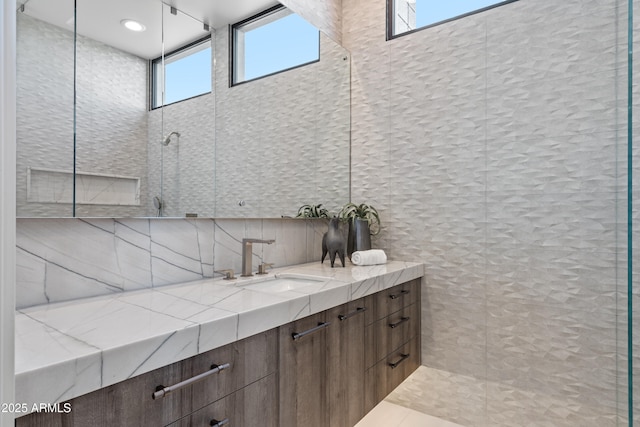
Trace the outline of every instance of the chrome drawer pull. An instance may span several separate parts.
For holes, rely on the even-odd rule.
[[[317,326],[305,331],[299,333],[293,332],[292,335],[293,340],[298,340],[307,335],[315,332],[321,329],[328,327],[331,323],[329,322],[319,322]]]
[[[225,425],[229,423],[229,419],[227,418],[224,419],[219,421],[215,419],[212,419],[210,422],[210,426],[215,427],[219,427]]]
[[[388,363],[389,366],[393,369],[394,369],[401,363],[405,360],[410,357],[410,354],[401,354],[401,358],[396,362],[392,362]]]
[[[365,307],[359,307],[354,311],[345,315],[338,315],[339,320],[343,321],[349,318],[367,310],[367,308]]]
[[[230,363],[226,363],[221,365],[212,365],[211,369],[201,374],[195,376],[171,386],[166,387],[162,386],[158,386],[156,390],[152,395],[152,399],[162,398],[175,391],[197,382],[202,380],[213,374],[215,374],[230,367]]]
[[[389,298],[393,299],[396,299],[402,296],[410,293],[410,291],[408,290],[401,290],[399,294],[391,294],[390,293]]]
[[[410,319],[410,317],[406,316],[408,317],[400,317],[402,318],[398,321],[394,323],[390,323],[387,325],[391,328],[394,328],[405,322],[409,321]]]

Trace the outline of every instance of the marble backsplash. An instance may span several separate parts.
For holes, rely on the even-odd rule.
[[[18,309],[44,304],[119,292],[149,288],[217,276],[214,270],[233,269],[238,275],[241,270],[241,240],[246,237],[276,240],[272,245],[253,244],[253,265],[255,270],[261,261],[280,267],[320,260],[322,235],[327,229],[326,220],[280,219],[207,219],[203,218],[87,219],[74,218],[52,219],[38,219],[22,218],[17,220],[17,268],[16,305]]]

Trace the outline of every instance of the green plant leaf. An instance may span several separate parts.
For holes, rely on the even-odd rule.
[[[329,213],[327,209],[322,207],[322,204],[314,205],[305,204],[301,206],[298,210],[296,217],[303,218],[329,218]]]
[[[357,218],[362,219],[366,219],[369,223],[372,235],[379,234],[381,227],[381,223],[378,211],[373,206],[363,203],[357,205],[350,202],[343,206],[338,215],[339,219],[344,222],[353,221]]]

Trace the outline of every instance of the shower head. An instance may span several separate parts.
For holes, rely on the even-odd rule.
[[[178,137],[178,138],[180,137],[180,133],[175,131],[173,131],[166,137],[162,143],[165,146],[169,145],[171,138],[174,135]]]

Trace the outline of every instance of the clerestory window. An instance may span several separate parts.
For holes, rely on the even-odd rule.
[[[162,57],[155,59],[151,62],[151,83],[152,87],[151,96],[151,108],[153,109],[212,92],[212,63],[211,36],[204,38],[170,53]]]
[[[320,41],[319,30],[282,5],[278,5],[248,19],[232,25],[231,30],[231,86],[311,63],[319,61],[320,53]]]
[[[398,36],[412,32],[416,30],[426,28],[473,14],[482,12],[517,0],[498,1],[494,0],[467,0],[463,1],[441,0],[387,0],[387,39],[391,39]]]

